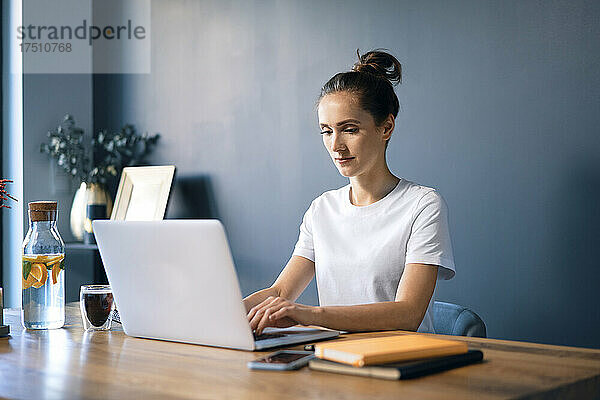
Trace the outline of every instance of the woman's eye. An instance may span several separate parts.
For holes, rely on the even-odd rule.
[[[357,128],[347,128],[346,130],[345,128],[342,132],[354,134],[352,133],[356,133],[360,130]],[[320,135],[328,135],[333,133],[333,131],[331,130],[323,130],[319,132],[322,134]]]

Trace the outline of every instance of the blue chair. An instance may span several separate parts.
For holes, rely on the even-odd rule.
[[[462,306],[456,304],[438,301],[434,301],[433,309],[434,319],[434,328],[437,334],[453,335],[462,336],[479,337],[486,338],[486,326],[482,319],[474,312]]]

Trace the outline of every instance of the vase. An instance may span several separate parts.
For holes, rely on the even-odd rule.
[[[82,182],[75,194],[70,214],[70,225],[73,236],[79,241],[83,241],[84,231],[84,224],[86,217],[87,205],[106,205],[106,218],[110,217],[112,210],[112,200],[110,195],[103,184],[95,183],[90,183]]]

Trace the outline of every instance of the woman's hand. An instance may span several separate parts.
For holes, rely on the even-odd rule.
[[[308,306],[291,302],[285,298],[270,296],[250,310],[247,316],[249,322],[252,330],[255,330],[256,334],[261,334],[264,328],[269,326],[283,328],[299,324],[306,325],[313,324],[315,320],[314,317],[318,311],[318,307]]]

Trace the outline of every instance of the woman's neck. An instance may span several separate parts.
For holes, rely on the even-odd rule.
[[[350,178],[351,187],[350,192],[350,200],[353,205],[360,206],[366,206],[374,203],[382,199],[394,189],[400,180],[400,179],[393,175],[386,166],[385,169],[377,173],[366,175],[355,176]]]

